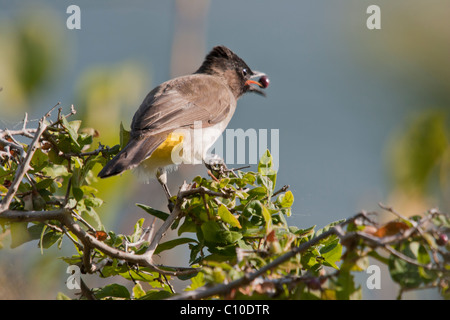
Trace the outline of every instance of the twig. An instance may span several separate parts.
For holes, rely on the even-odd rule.
[[[0,144],[2,145],[6,152],[8,159],[10,156],[9,148],[11,148],[18,151],[19,152],[21,157],[24,158],[26,155],[26,153],[21,145],[7,140],[3,138],[0,135]],[[5,135],[9,137],[9,135],[5,134]]]
[[[146,241],[145,236],[151,231],[151,227],[147,227],[149,228],[144,228],[142,233],[138,241],[134,242],[130,242],[125,238],[123,239],[123,243],[125,247],[125,252],[128,252],[128,248],[131,247],[137,247],[141,245]]]
[[[46,114],[45,117],[50,117],[52,111],[61,104],[61,102],[57,102],[57,104],[50,109]]]
[[[84,224],[89,230],[91,232],[95,233],[97,230],[92,226],[83,218],[73,209],[71,209],[72,215],[78,220]]]
[[[87,273],[93,273],[95,270],[95,268],[93,264],[92,251],[91,247],[89,246],[84,246],[82,258],[84,270]]]
[[[442,270],[438,268],[433,268],[431,263],[427,265],[421,264],[417,262],[413,259],[398,251],[388,245],[385,245],[381,247],[393,255],[405,261],[410,264],[429,270]]]
[[[151,224],[149,228],[148,236],[147,241],[150,243],[153,237],[154,231],[155,230],[156,216],[155,218],[154,216]]]
[[[184,194],[189,186],[187,183],[183,183],[178,193],[175,205],[171,213],[167,218],[162,225],[155,234],[151,242],[144,255],[150,262],[153,255],[160,241],[166,232],[167,230],[181,213],[181,206],[184,199]]]
[[[41,222],[49,220],[60,220],[60,218],[65,212],[65,208],[55,210],[47,211],[25,211],[7,210],[0,213],[0,221],[3,219],[8,221],[17,222]]]
[[[76,114],[77,112],[75,109],[73,104],[71,105],[71,109],[70,113],[65,116],[67,118],[71,116]]]
[[[174,295],[176,292],[174,288],[170,283],[168,280],[167,276],[163,274],[164,281],[165,283],[169,288]]]
[[[8,137],[8,138],[12,140],[12,143],[10,145],[14,146],[16,148],[20,151],[20,156],[23,158],[25,158],[26,154],[23,148],[19,142],[15,139],[13,134],[7,129],[5,131]]]
[[[23,123],[22,129],[25,133],[27,131],[26,128],[26,127],[28,120],[28,113],[25,112]]]
[[[287,185],[284,185],[282,188],[277,191],[273,193],[272,197],[274,197],[281,193],[286,192],[289,188],[291,186]]]
[[[378,203],[379,206],[383,209],[395,215],[399,218],[403,220],[404,221],[408,221],[414,225],[415,227],[415,222],[413,221],[411,221],[406,217],[399,213],[391,207],[389,206],[387,206],[381,203]]]
[[[80,277],[80,282],[81,294],[89,300],[98,300],[89,288],[81,278]]]

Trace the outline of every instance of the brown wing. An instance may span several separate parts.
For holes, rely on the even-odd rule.
[[[204,128],[215,124],[225,119],[236,108],[236,101],[228,86],[214,76],[194,74],[173,79],[160,85],[149,93],[135,114],[131,125],[132,135],[151,134],[157,134],[163,132],[170,132],[176,129],[191,126],[197,121],[201,121]]]

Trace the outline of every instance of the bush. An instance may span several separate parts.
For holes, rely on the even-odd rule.
[[[449,215],[432,208],[422,216],[404,217],[391,208],[380,205],[382,209],[391,212],[395,218],[380,226],[374,219],[375,213],[361,212],[345,220],[334,222],[316,231],[315,226],[304,228],[288,225],[295,196],[285,185],[277,191],[276,176],[269,150],[261,157],[257,171],[230,170],[223,166],[213,168],[206,177],[197,176],[189,183],[184,183],[177,194],[170,199],[173,208],[170,213],[159,211],[146,204],[136,204],[154,219],[163,220],[157,231],[153,222],[147,228],[143,218],[136,221],[133,234],[125,235],[105,230],[96,209],[104,204],[96,194],[96,171],[120,150],[120,146],[108,147],[101,145],[95,150],[91,147],[96,130],[83,128],[80,121],[68,121],[75,112],[72,106],[71,112],[65,116],[60,107],[56,121],[49,120],[50,112],[40,120],[37,128],[27,128],[28,123],[25,117],[22,130],[0,130],[0,229],[3,233],[10,232],[12,248],[33,240],[38,240],[41,250],[60,244],[65,236],[74,244],[74,255],[62,259],[83,274],[90,273],[105,278],[118,275],[134,283],[131,292],[125,286],[114,283],[93,290],[81,279],[73,278],[73,285],[80,285],[82,297],[90,299],[201,299],[217,298],[238,299],[361,299],[362,286],[354,281],[354,272],[367,270],[369,257],[387,266],[392,279],[400,286],[399,298],[404,291],[425,288],[436,288],[444,298],[449,298]],[[174,267],[155,264],[152,257],[186,244],[190,251],[188,267]],[[182,292],[176,292],[170,282],[175,278],[185,281],[186,285]],[[163,242],[163,236],[169,228],[177,232],[178,238]],[[29,144],[18,142],[17,136],[31,140]],[[68,298],[62,292],[57,298]]]

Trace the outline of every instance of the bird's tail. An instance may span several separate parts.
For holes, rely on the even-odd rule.
[[[138,166],[143,161],[149,157],[158,147],[164,141],[166,137],[162,135],[158,135],[156,136],[131,138],[128,143],[112,160],[107,163],[99,173],[97,177],[104,178],[120,174],[126,170],[132,169]]]

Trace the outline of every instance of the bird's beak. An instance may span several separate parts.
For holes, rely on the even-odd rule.
[[[253,92],[254,92],[263,96],[267,96],[266,95],[260,88],[266,88],[268,85],[268,78],[266,74],[258,71],[253,71],[251,76],[250,79],[245,82],[245,85],[249,86],[248,87],[248,91]],[[261,79],[266,79],[267,83],[262,83]],[[258,87],[254,86],[251,84],[259,86]]]

